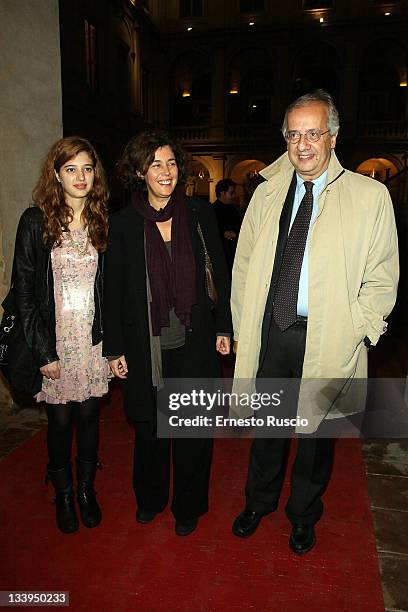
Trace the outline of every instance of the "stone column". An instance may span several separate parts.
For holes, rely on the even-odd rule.
[[[0,73],[1,77],[0,102],[0,302],[4,298],[9,284],[17,223],[22,211],[31,203],[31,193],[38,176],[41,161],[53,142],[62,136],[62,112],[58,0],[36,0],[32,3],[21,0],[0,0]],[[0,402],[9,397],[0,385]]]

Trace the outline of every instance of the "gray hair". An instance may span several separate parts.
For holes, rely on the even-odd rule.
[[[310,93],[304,95],[298,98],[287,107],[285,114],[281,131],[284,137],[288,130],[288,116],[290,112],[296,108],[302,107],[314,102],[321,102],[326,106],[328,113],[327,128],[332,136],[337,135],[340,126],[339,123],[339,115],[337,109],[334,104],[332,96],[323,89],[318,89]]]

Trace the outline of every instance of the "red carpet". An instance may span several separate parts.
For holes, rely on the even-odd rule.
[[[245,541],[231,535],[231,521],[242,508],[249,440],[216,440],[211,485],[211,510],[200,522],[196,532],[186,539],[175,536],[173,519],[168,509],[150,525],[138,525],[134,519],[135,505],[131,484],[132,433],[118,406],[104,409],[101,431],[101,457],[104,467],[97,480],[98,497],[104,514],[101,526],[92,530],[82,527],[73,535],[61,535],[54,526],[51,486],[46,487],[42,480],[46,462],[45,431],[40,432],[0,462],[0,590],[64,590],[70,592],[70,610],[126,611],[156,612],[160,610],[189,612],[272,611],[282,612],[303,611],[379,612],[384,610],[370,510],[359,442],[354,440],[342,440],[338,443],[334,472],[325,499],[326,511],[316,530],[318,540],[316,548],[304,557],[297,557],[288,550],[289,525],[282,510],[288,493],[286,483],[279,511],[263,520],[256,534]]]

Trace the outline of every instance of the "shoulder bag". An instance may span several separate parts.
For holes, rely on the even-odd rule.
[[[2,304],[4,311],[0,325],[0,368],[3,374],[9,383],[12,390],[19,392],[28,393],[33,395],[40,391],[42,383],[42,377],[31,350],[26,342],[22,325],[17,313],[15,305],[14,290],[12,285],[8,294]]]
[[[209,255],[207,249],[203,233],[200,225],[198,222],[197,230],[203,246],[205,258],[205,265],[206,287],[208,296],[212,303],[213,309],[216,305],[218,296],[216,286],[215,286],[213,266]]]

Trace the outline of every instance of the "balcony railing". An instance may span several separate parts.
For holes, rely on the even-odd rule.
[[[179,126],[171,129],[172,134],[176,140],[184,142],[202,142],[210,140],[210,132],[211,128],[208,126]]]
[[[276,142],[281,140],[280,125],[274,124],[226,124],[219,126],[181,126],[169,128],[175,139],[186,144],[213,143],[219,143],[226,142],[230,143],[261,142]],[[358,134],[359,139],[381,139],[385,141],[408,140],[408,121],[377,121],[361,122],[343,125],[343,138],[348,134]]]
[[[181,126],[170,128],[175,139],[185,143],[193,142],[196,143],[205,142],[236,141],[270,140],[272,132],[278,134],[277,127],[267,124],[225,124],[222,126]]]
[[[270,124],[239,124],[237,125],[231,124],[225,126],[225,135],[227,140],[244,140],[248,141],[257,140],[257,141],[266,139],[270,140],[272,134],[276,136],[279,134],[277,127]]]
[[[358,128],[358,133],[361,138],[381,138],[387,140],[404,140],[408,139],[408,122],[403,120],[397,121],[380,121],[360,122]]]

